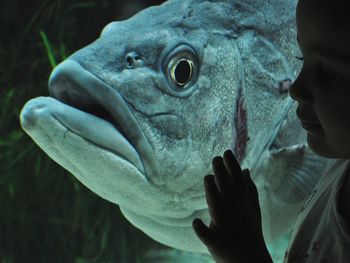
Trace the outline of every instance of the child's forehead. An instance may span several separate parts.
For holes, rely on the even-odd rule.
[[[349,18],[348,9],[346,6],[347,1],[341,0],[299,0],[298,2],[296,15],[298,20],[304,20],[311,21],[319,23],[330,24],[342,26],[347,21],[346,25],[349,25],[350,20]]]
[[[296,16],[297,20],[298,34],[311,37],[324,38],[333,38],[345,40],[350,34],[350,17],[347,13],[347,8],[343,7],[345,1],[339,0],[334,0],[330,1],[322,0],[299,0],[297,8]]]
[[[319,0],[301,0],[298,2],[297,13],[297,28],[300,48],[301,47],[304,55],[318,54],[322,54],[327,57],[338,57],[331,54],[334,54],[343,57],[350,58],[350,52],[349,48],[350,44],[350,18],[348,14],[344,15],[346,9],[340,10],[341,5],[336,5],[340,0],[332,0],[335,4],[335,5],[331,5],[331,1]]]

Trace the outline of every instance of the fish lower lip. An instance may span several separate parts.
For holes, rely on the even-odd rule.
[[[321,128],[322,126],[318,124],[312,124],[304,122],[301,122],[301,125],[304,129],[309,130],[316,130]]]

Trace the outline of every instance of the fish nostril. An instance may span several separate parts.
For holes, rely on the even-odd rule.
[[[128,68],[129,68],[133,67],[134,61],[132,57],[131,56],[127,56],[126,59]]]
[[[141,58],[136,52],[132,51],[127,54],[125,58],[126,58],[126,62],[127,68],[131,69],[132,68],[143,65],[142,59]]]

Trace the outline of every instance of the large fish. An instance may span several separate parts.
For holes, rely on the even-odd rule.
[[[50,97],[35,98],[26,103],[20,115],[22,127],[50,157],[70,172],[87,187],[103,198],[118,205],[125,216],[132,224],[157,241],[174,248],[194,252],[209,253],[193,232],[191,222],[197,216],[208,224],[210,219],[205,199],[203,177],[212,172],[211,161],[214,156],[221,155],[227,149],[232,149],[243,168],[249,168],[258,188],[262,212],[263,230],[267,242],[271,244],[290,230],[302,205],[329,161],[312,153],[306,143],[306,132],[302,129],[295,113],[297,104],[288,96],[289,87],[301,67],[295,56],[300,55],[296,42],[296,30],[294,18],[296,0],[239,0],[206,1],[202,0],[171,0],[159,6],[151,7],[126,20],[108,24],[96,41],[73,54],[53,70],[49,82]]]

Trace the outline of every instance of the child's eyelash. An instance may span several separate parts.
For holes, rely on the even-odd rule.
[[[299,56],[295,56],[296,58],[297,59],[303,61],[304,59],[304,58]],[[296,37],[298,45],[300,46],[299,38],[298,35]]]

